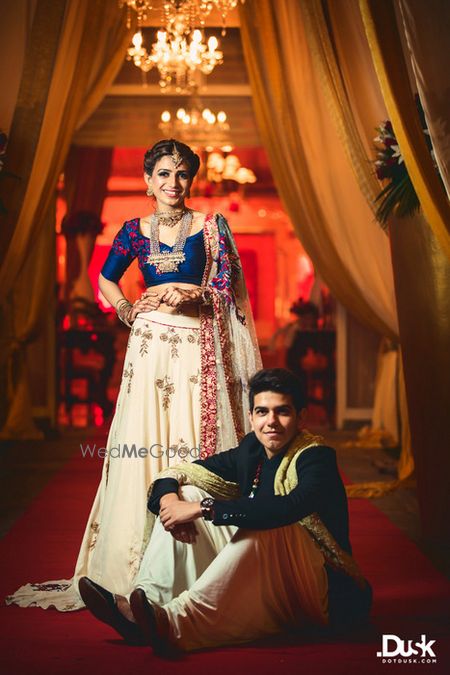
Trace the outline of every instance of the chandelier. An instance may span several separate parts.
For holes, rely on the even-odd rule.
[[[207,145],[215,147],[220,147],[224,146],[227,150],[231,150],[228,133],[230,128],[227,120],[227,116],[224,111],[220,111],[216,114],[209,109],[202,106],[200,100],[195,100],[188,109],[181,107],[177,109],[176,113],[173,116],[170,111],[166,110],[162,112],[159,127],[166,137],[177,137],[186,142],[202,146]]]
[[[224,35],[226,30],[226,21],[228,13],[238,5],[239,1],[244,4],[245,0],[164,0],[162,10],[162,24],[169,30],[176,25],[179,33],[181,25],[183,27],[182,34],[190,32],[198,25],[203,26],[206,18],[211,12],[214,9],[218,10],[222,18],[222,35]],[[134,11],[137,15],[137,19],[138,27],[141,27],[143,23],[148,17],[148,13],[154,9],[154,1],[150,0],[119,0],[119,7],[127,6],[127,27],[130,28],[131,24],[131,12]]]
[[[189,41],[183,34],[171,33],[161,30],[157,34],[157,40],[152,46],[150,54],[143,45],[143,37],[141,31],[136,32],[132,39],[133,46],[128,49],[127,60],[133,60],[134,64],[142,70],[145,85],[146,83],[146,73],[154,67],[158,68],[160,77],[159,84],[163,91],[169,91],[174,85],[176,93],[185,93],[189,92],[198,85],[197,74],[209,75],[217,65],[223,62],[223,53],[217,49],[219,43],[215,36],[210,36],[206,44],[203,41],[202,31],[195,29]]]
[[[257,178],[252,170],[242,166],[238,157],[232,154],[225,156],[218,152],[212,152],[208,155],[207,164],[207,180],[216,183],[221,183],[224,181],[234,181],[241,185],[248,183],[252,184],[256,182]]]

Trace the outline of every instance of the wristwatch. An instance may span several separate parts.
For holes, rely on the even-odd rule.
[[[208,521],[212,521],[214,517],[214,509],[215,499],[208,497],[203,499],[202,499],[200,503],[201,511],[203,519]]]

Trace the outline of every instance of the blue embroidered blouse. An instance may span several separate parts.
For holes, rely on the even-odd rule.
[[[154,265],[146,263],[151,252],[150,239],[141,234],[139,227],[139,218],[125,222],[116,236],[108,256],[102,268],[101,273],[106,279],[117,283],[136,256],[146,287],[159,285],[170,282],[181,282],[194,284],[200,286],[202,282],[206,261],[206,255],[202,230],[186,239],[184,250],[186,260],[179,265],[177,272],[158,274]],[[170,251],[173,247],[160,242],[160,251]]]

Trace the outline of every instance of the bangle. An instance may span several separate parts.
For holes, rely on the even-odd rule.
[[[119,308],[120,307],[124,304],[131,304],[126,298],[122,297],[115,303],[115,307],[116,311],[117,312]]]
[[[201,296],[200,296],[203,303],[204,304],[210,304],[212,300],[212,295],[211,290],[207,287],[201,287],[202,289]]]
[[[214,508],[215,500],[212,498],[208,497],[201,500],[200,504],[202,516],[204,520],[208,521],[212,521],[214,518]]]
[[[125,298],[121,298],[116,304],[115,309],[116,307],[116,312],[119,319],[126,325],[131,328],[132,324],[128,320],[127,316],[130,310],[134,306]]]

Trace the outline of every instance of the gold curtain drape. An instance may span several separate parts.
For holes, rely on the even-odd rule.
[[[62,3],[57,0],[49,5],[63,11],[63,24],[55,11],[42,14],[38,3],[36,14],[40,19],[48,17],[47,34],[51,35],[48,44],[59,30],[54,59],[51,54],[43,62],[47,71],[39,74],[41,79],[49,81],[48,95],[43,102],[43,116],[34,123],[32,117],[23,114],[20,102],[32,108],[33,72],[32,51],[27,55],[15,117],[12,127],[8,154],[15,173],[21,177],[21,195],[17,190],[8,202],[10,232],[5,235],[5,253],[0,270],[0,300],[4,311],[8,316],[8,328],[3,331],[3,355],[7,360],[9,389],[8,415],[2,431],[2,437],[29,437],[32,429],[30,397],[27,387],[26,346],[34,337],[48,306],[47,296],[52,296],[52,285],[40,266],[45,258],[45,244],[48,240],[48,228],[54,229],[54,220],[48,217],[53,202],[56,183],[63,166],[74,131],[104,96],[122,63],[130,33],[126,28],[123,12],[107,0],[68,0]],[[25,163],[31,159],[25,150],[36,138],[30,171]],[[11,222],[11,214],[18,215]]]
[[[319,75],[325,100],[362,192],[372,209],[381,187],[373,170],[373,138],[376,126],[387,116],[365,33],[357,1],[353,0],[337,7],[336,3],[330,2],[325,4],[320,0],[312,0],[301,5],[308,42],[314,66]],[[389,428],[396,429],[396,419],[401,413],[401,456],[398,466],[398,477],[401,482],[412,474],[414,466],[410,440],[409,423],[406,406],[397,405],[397,401],[401,401],[401,393],[404,389],[403,372],[399,365],[398,351],[382,351],[379,358],[374,401],[374,416],[381,421],[394,418]],[[390,483],[365,484],[366,495],[375,496],[398,485],[398,481]],[[392,311],[396,314],[393,280],[390,276],[385,283],[391,282]],[[363,493],[362,486],[350,486],[349,493]],[[365,434],[364,443],[370,443],[371,434]],[[374,432],[379,433],[379,425],[374,425]],[[400,440],[397,433],[394,440]]]
[[[253,94],[253,103],[260,133],[268,153],[277,187],[297,234],[319,272],[334,294],[355,316],[381,334],[395,338],[397,328],[392,299],[392,271],[387,239],[374,222],[372,213],[360,190],[325,105],[307,46],[299,3],[286,0],[249,0],[240,8],[242,41]]]
[[[301,6],[305,27],[305,33],[313,60],[322,84],[323,94],[331,113],[342,143],[346,151],[360,188],[372,209],[374,205],[374,200],[381,189],[369,158],[374,153],[368,153],[366,134],[358,128],[358,121],[353,112],[352,101],[360,99],[361,91],[348,90],[346,85],[351,83],[356,79],[366,88],[365,83],[376,81],[366,61],[363,73],[353,68],[365,46],[357,44],[358,35],[353,25],[353,34],[348,36],[348,40],[340,43],[341,50],[340,57],[346,49],[351,48],[353,53],[351,67],[345,60],[347,80],[344,79],[341,62],[336,53],[335,32],[330,29],[330,23],[325,15],[322,0],[309,0]],[[330,2],[329,6],[330,12],[335,12],[333,19],[340,27],[347,21],[354,3],[348,2],[336,12],[336,3]],[[371,130],[372,139],[375,133],[375,125]],[[348,30],[349,26],[345,24],[343,28]],[[359,51],[354,50],[359,46]]]
[[[450,3],[446,0],[429,0],[425,3],[421,0],[398,0],[416,82],[425,113],[438,167],[449,198],[450,198],[450,74],[448,54],[449,50],[450,22]]]
[[[353,19],[360,17],[357,3],[340,4],[340,13],[347,16],[341,23],[340,42],[331,37],[320,2],[299,3],[263,0],[256,2],[247,1],[241,9],[241,33],[253,94],[255,112],[263,141],[268,151],[276,183],[299,238],[332,291],[351,312],[386,336],[396,339],[398,331],[389,242],[375,221],[370,204],[379,189],[366,151],[371,147],[373,131],[364,118],[363,109],[356,99],[360,90],[357,80],[369,79],[369,84],[364,83],[365,100],[372,100],[374,95],[369,92],[370,78],[377,85],[361,20],[358,32]],[[345,44],[344,69],[338,64],[335,49],[341,49],[352,30],[355,45],[370,68],[354,74],[349,61],[352,45]],[[403,448],[400,478],[406,478],[413,469],[406,416],[403,420]],[[397,486],[399,481],[384,486],[374,485],[355,486],[355,495],[374,496]],[[379,93],[377,103],[370,113],[376,125],[385,109]],[[361,311],[361,298],[366,311]],[[336,276],[340,278],[341,284],[336,284]]]
[[[393,0],[359,0],[366,31],[373,58],[385,101],[401,150],[407,168],[422,207],[425,216],[445,254],[450,258],[450,204],[435,169],[422,132],[420,121],[409,84],[408,73],[397,23],[397,19]]]

